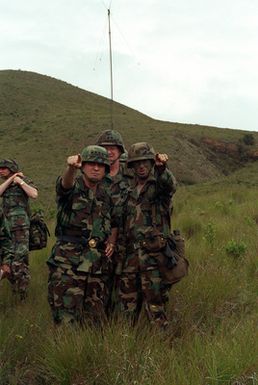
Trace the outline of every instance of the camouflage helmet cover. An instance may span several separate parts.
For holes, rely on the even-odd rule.
[[[140,142],[132,145],[129,150],[127,164],[129,168],[132,167],[132,163],[136,161],[143,160],[150,160],[154,162],[155,160],[155,153],[154,148],[147,143],[145,142]]]
[[[113,130],[104,130],[100,135],[97,140],[97,142],[96,144],[100,146],[116,146],[120,148],[122,154],[123,153],[125,152],[125,149],[123,141],[121,134],[117,131]]]
[[[15,173],[19,171],[19,167],[16,161],[12,159],[1,159],[0,162],[0,168],[8,168],[11,172]]]
[[[83,149],[81,155],[82,163],[86,162],[93,163],[104,164],[106,169],[107,174],[110,170],[110,164],[107,150],[104,148],[100,146],[96,145],[89,145]]]
[[[120,160],[120,162],[125,163],[127,161],[128,157],[128,152],[126,149],[125,151],[122,155],[121,153]]]

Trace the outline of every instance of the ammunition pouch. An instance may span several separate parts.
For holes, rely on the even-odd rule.
[[[162,279],[163,283],[171,285],[178,282],[185,276],[188,274],[188,269],[189,263],[185,256],[185,243],[184,239],[181,235],[179,230],[175,230],[166,240],[166,246],[157,256],[158,264]]]
[[[163,235],[163,234],[156,229],[154,229],[145,234],[145,238],[142,242],[142,244],[141,244],[144,249],[150,252],[155,252],[160,251],[164,249],[167,243],[166,237],[165,239]]]

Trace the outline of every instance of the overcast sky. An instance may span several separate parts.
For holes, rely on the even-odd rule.
[[[107,8],[111,8],[111,27],[114,87],[114,100],[157,119],[175,122],[199,124],[258,131],[258,0],[90,0],[0,0],[0,69],[23,69],[49,75],[103,96],[111,97]]]

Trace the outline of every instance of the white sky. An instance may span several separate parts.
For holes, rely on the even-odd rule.
[[[110,97],[110,81],[107,8],[111,7],[111,19],[114,89],[114,100],[157,119],[175,122],[199,124],[258,131],[258,0],[89,0],[0,0],[0,69],[23,69],[49,75],[103,96]]]

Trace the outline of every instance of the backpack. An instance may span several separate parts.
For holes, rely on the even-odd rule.
[[[30,217],[29,241],[29,250],[38,250],[46,247],[47,245],[47,240],[49,235],[50,237],[50,233],[44,219],[43,211],[42,210],[38,210],[38,211],[33,212]]]

